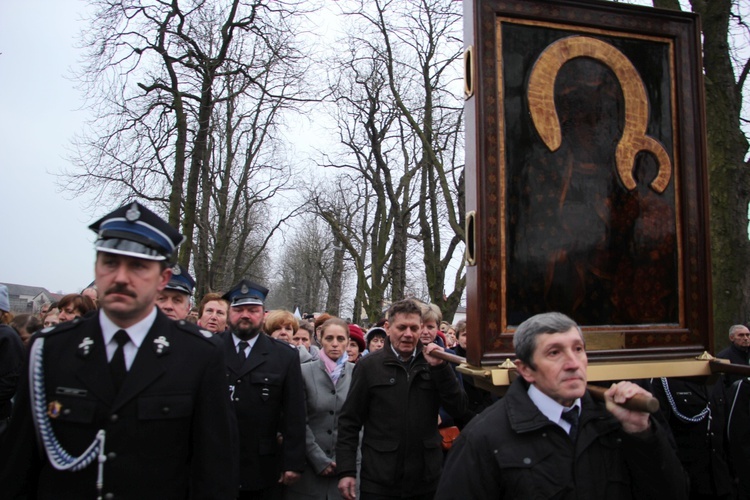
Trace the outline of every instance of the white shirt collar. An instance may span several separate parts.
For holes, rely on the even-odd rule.
[[[135,324],[125,329],[130,337],[131,342],[135,345],[136,349],[140,347],[149,331],[155,322],[157,310],[155,305],[147,317]],[[114,334],[119,330],[124,329],[117,325],[105,314],[104,310],[100,310],[99,315],[99,319],[105,344],[108,344],[113,341]]]
[[[557,424],[567,432],[570,430],[570,424],[561,418],[563,412],[570,408],[565,407],[541,391],[534,385],[534,384],[530,384],[527,392],[528,396],[541,412],[551,421]],[[578,406],[579,416],[581,409],[581,401],[579,397],[574,402],[572,406]]]
[[[252,338],[246,341],[248,344],[248,349],[252,349],[252,348],[256,342],[259,336],[265,334],[261,332],[260,332]],[[232,332],[232,336],[235,348],[235,351],[237,351],[239,347],[239,342],[243,340],[236,336],[234,332]]]

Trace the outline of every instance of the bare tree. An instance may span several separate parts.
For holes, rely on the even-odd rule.
[[[421,243],[424,269],[431,301],[437,304],[450,321],[458,306],[466,284],[462,256],[464,234],[462,209],[463,205],[462,118],[463,104],[455,91],[460,80],[461,28],[461,6],[454,2],[442,0],[421,0],[415,4],[385,0],[357,1],[357,7],[348,13],[363,21],[363,33],[355,38],[358,44],[369,49],[370,56],[376,63],[388,92],[381,99],[394,108],[402,139],[402,161],[419,169],[409,175],[419,174],[418,232],[413,236]],[[394,268],[405,270],[405,254],[394,255]],[[452,261],[458,262],[451,284],[447,282],[446,271]],[[452,288],[447,296],[446,287]]]
[[[189,265],[194,236],[202,252],[195,260],[200,292],[219,289],[235,278],[249,273],[265,249],[271,234],[291,215],[290,209],[273,222],[263,216],[272,210],[264,205],[283,188],[289,176],[289,164],[279,152],[278,115],[304,99],[301,83],[307,65],[295,37],[300,30],[295,22],[299,15],[297,1],[239,0],[199,0],[188,2],[148,0],[89,0],[95,8],[90,27],[83,37],[87,63],[79,76],[97,113],[88,130],[77,138],[76,171],[66,173],[65,187],[75,194],[92,193],[96,202],[112,196],[116,202],[134,198],[150,200],[167,212],[171,225],[180,226],[187,239],[181,248],[180,263]]]
[[[322,166],[341,171],[334,189],[319,187],[310,197],[313,208],[331,227],[335,236],[352,259],[357,278],[353,318],[359,322],[361,308],[371,322],[382,314],[387,292],[390,301],[403,298],[406,285],[406,259],[409,242],[408,234],[415,205],[412,200],[414,188],[413,179],[419,167],[411,164],[409,152],[410,132],[399,124],[399,112],[391,101],[383,64],[368,45],[363,45],[361,36],[351,35],[348,50],[335,67],[337,78],[332,85],[332,94],[336,100],[335,114],[338,138],[342,146],[340,154],[326,154]]]

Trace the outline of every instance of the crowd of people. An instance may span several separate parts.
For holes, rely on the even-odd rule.
[[[560,312],[535,315],[519,325],[514,334],[517,378],[501,398],[484,390],[437,352],[466,356],[467,322],[445,323],[438,307],[408,298],[391,304],[380,321],[365,328],[328,314],[296,316],[289,311],[264,309],[269,289],[245,278],[224,293],[208,293],[193,307],[194,280],[183,266],[169,265],[184,237],[143,205],[133,203],[117,209],[90,226],[96,233],[95,285],[45,306],[39,314],[10,314],[7,289],[0,286],[0,492],[2,498],[209,499],[436,499],[552,498],[715,499],[750,498],[744,465],[750,463],[750,388],[744,376],[717,380],[659,379],[611,384],[599,402],[587,390],[587,355],[580,327]],[[736,364],[748,365],[750,330],[737,324],[729,332],[731,346],[720,354]],[[661,413],[651,414],[622,406],[634,396],[652,394],[661,400]]]

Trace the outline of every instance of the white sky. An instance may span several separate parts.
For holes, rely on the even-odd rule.
[[[76,64],[80,53],[74,48],[76,37],[83,25],[79,18],[84,5],[81,0],[1,0],[0,5],[0,152],[0,282],[46,287],[49,291],[67,293],[79,291],[93,280],[94,236],[86,227],[104,213],[85,213],[83,203],[57,191],[55,174],[69,166],[66,156],[72,135],[82,128],[85,113],[79,109],[83,103],[73,82],[65,78]]]

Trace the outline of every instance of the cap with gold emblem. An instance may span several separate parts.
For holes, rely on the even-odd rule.
[[[172,268],[172,276],[165,289],[178,291],[190,295],[192,295],[195,285],[195,281],[190,275],[185,267],[179,264],[175,264]]]
[[[97,251],[117,254],[152,260],[172,260],[176,253],[177,248],[184,240],[184,236],[157,215],[136,201],[119,208],[92,224],[88,227],[99,235],[95,245]]]
[[[268,289],[249,280],[244,279],[221,297],[229,302],[232,307],[244,305],[263,305],[269,291]]]

